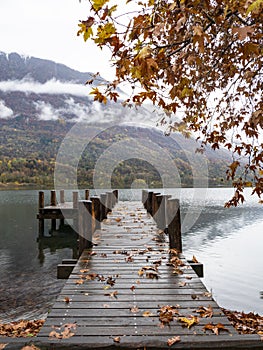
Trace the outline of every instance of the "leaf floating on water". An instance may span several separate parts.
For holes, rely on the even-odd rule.
[[[218,323],[215,325],[212,323],[208,323],[210,324],[205,325],[203,328],[204,331],[209,330],[211,330],[214,334],[219,335],[220,330],[221,331],[225,331],[229,332],[229,330],[225,328],[225,327],[222,323]]]
[[[176,343],[181,341],[181,340],[180,336],[175,336],[167,340],[167,345],[170,346],[171,346]]]
[[[194,325],[199,323],[199,318],[195,316],[192,316],[188,318],[186,317],[179,317],[178,320],[179,321],[183,323],[183,326],[187,326],[188,330],[189,329]]]

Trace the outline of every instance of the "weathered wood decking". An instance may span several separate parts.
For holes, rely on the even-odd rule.
[[[100,230],[96,231],[93,239],[98,245],[91,250],[84,251],[61,292],[37,338],[36,345],[44,349],[163,349],[167,348],[190,349],[239,349],[243,348],[250,349],[262,348],[259,336],[255,335],[248,336],[238,335],[184,257],[180,256],[180,261],[176,274],[175,269],[169,262],[174,255],[169,254],[166,236],[157,229],[155,223],[139,202],[119,202],[108,217],[103,223]],[[166,306],[175,306],[174,320],[164,325],[160,321],[160,308]],[[210,322],[216,325],[222,323],[228,331],[220,331],[219,336],[210,331],[204,332],[203,327]],[[197,316],[200,321],[188,330],[177,317]],[[203,307],[209,308],[213,307],[213,317],[202,318],[197,310]],[[180,336],[180,340],[171,347],[167,346],[167,340],[175,336]],[[66,338],[70,332],[74,333],[71,337]]]

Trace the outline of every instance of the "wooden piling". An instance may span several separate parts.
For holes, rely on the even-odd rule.
[[[154,192],[153,191],[152,198],[152,212],[151,214],[155,221],[156,221],[155,219],[155,215],[158,210],[157,196],[161,194],[160,193]]]
[[[60,203],[63,204],[65,203],[65,193],[63,189],[61,190],[60,191]],[[63,227],[64,225],[64,218],[60,219],[60,227]]]
[[[106,192],[106,212],[108,213],[112,211],[112,192]]]
[[[113,208],[116,204],[117,202],[118,204],[118,190],[114,190],[112,191],[113,195]]]
[[[97,196],[93,196],[89,198],[92,201],[93,205],[93,215],[95,223],[95,230],[100,229],[101,225],[100,223],[101,211],[101,205],[100,198]]]
[[[171,198],[167,200],[167,217],[168,231],[170,246],[171,249],[175,249],[179,252],[182,252],[182,247],[181,228],[180,207],[179,201],[180,200]]]
[[[89,200],[89,197],[90,193],[89,189],[85,189],[85,200]]]
[[[81,255],[84,249],[90,248],[92,245],[92,201],[90,200],[82,200],[78,202],[79,213],[78,217],[79,237],[79,255]]]
[[[78,199],[78,191],[74,191],[72,192],[73,202],[73,209],[78,209],[78,204],[79,206]],[[79,223],[79,220],[76,218],[74,218],[73,221],[73,227],[76,233],[77,231],[78,233],[79,225],[78,227]]]
[[[148,194],[148,190],[142,190],[142,202],[145,209],[146,209],[146,205]]]
[[[107,197],[106,193],[102,193],[100,196],[100,220],[101,222],[105,219],[107,218],[106,201],[106,197]]]
[[[152,216],[152,201],[153,193],[154,192],[150,191],[148,193],[146,204],[146,208],[147,212],[149,212]]]
[[[44,193],[43,191],[39,191],[39,196],[38,207],[40,213],[40,210],[44,208]],[[44,236],[44,219],[39,219],[39,236],[42,237]]]
[[[51,206],[56,206],[56,192],[55,190],[51,190],[51,194],[50,203]],[[55,231],[56,229],[56,219],[51,219],[51,231]]]

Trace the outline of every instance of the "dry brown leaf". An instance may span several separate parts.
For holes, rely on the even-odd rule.
[[[74,283],[80,285],[84,283],[84,280],[80,279],[81,280],[78,280]]]
[[[181,340],[180,336],[175,336],[173,337],[168,339],[167,341],[167,345],[170,346],[171,346],[176,343],[181,341]]]
[[[198,262],[197,258],[193,255],[192,260],[192,262],[197,263],[198,263]]]
[[[146,312],[143,312],[142,316],[145,317],[150,317],[155,315],[153,313],[149,311],[144,311]]]
[[[120,336],[113,338],[113,341],[117,343],[120,343],[120,338],[121,340]]]
[[[199,313],[202,318],[208,317],[212,317],[213,315],[213,309],[211,305],[207,306],[209,307],[200,306],[199,309],[195,310],[195,312]]]
[[[89,272],[89,269],[82,269],[81,268],[80,273],[85,273]]]
[[[49,337],[52,338],[61,339],[62,338],[61,334],[55,331],[51,331],[49,334]]]
[[[139,308],[136,306],[134,306],[130,308],[130,310],[132,313],[136,313],[139,312]]]
[[[183,326],[185,326],[189,329],[194,325],[199,323],[199,318],[195,316],[190,316],[189,318],[185,317],[179,317],[178,320],[179,321],[183,323]]]
[[[133,285],[130,287],[131,292],[132,291],[134,291],[136,287]]]
[[[225,327],[222,323],[218,323],[215,325],[212,323],[208,323],[210,324],[205,325],[203,328],[204,331],[209,330],[211,330],[214,334],[219,335],[220,330],[221,331],[225,331],[229,332],[229,330],[225,328]]]
[[[65,297],[64,300],[65,303],[69,303],[70,302],[70,298],[69,297]]]
[[[9,344],[2,344],[1,342],[0,346],[0,350],[4,349],[6,346],[7,345]]]
[[[169,324],[172,320],[173,322],[174,316],[179,314],[179,311],[177,310],[177,306],[179,306],[178,304],[175,308],[175,306],[165,305],[158,310],[159,314],[159,320],[164,324]]]
[[[36,347],[33,343],[32,345],[28,345],[23,347],[21,350],[40,350],[40,348]],[[5,348],[1,348],[1,343],[0,345],[0,350],[4,349]]]
[[[106,296],[110,296],[112,298],[116,298],[117,300],[118,291],[116,291],[112,292],[103,294]]]
[[[117,222],[120,222],[122,219],[118,217],[119,218],[115,218],[116,223]]]
[[[183,282],[180,282],[178,283],[179,287],[182,287],[186,286],[187,283],[182,281]]]
[[[144,274],[144,272],[141,268],[139,271],[138,269],[138,274],[139,276],[143,276]]]

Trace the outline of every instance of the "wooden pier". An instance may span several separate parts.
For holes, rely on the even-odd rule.
[[[159,196],[144,190],[143,195],[144,206],[139,202],[118,202],[112,210],[93,233],[92,240],[96,245],[89,249],[84,249],[50,313],[34,344],[42,349],[165,349],[169,348],[186,349],[263,349],[263,344],[258,335],[239,335],[230,323],[189,263],[180,252],[181,247],[180,236],[180,214],[178,209],[174,218],[169,217],[177,205],[179,210],[178,201],[167,197],[161,202]],[[162,212],[168,213],[164,219]]]

